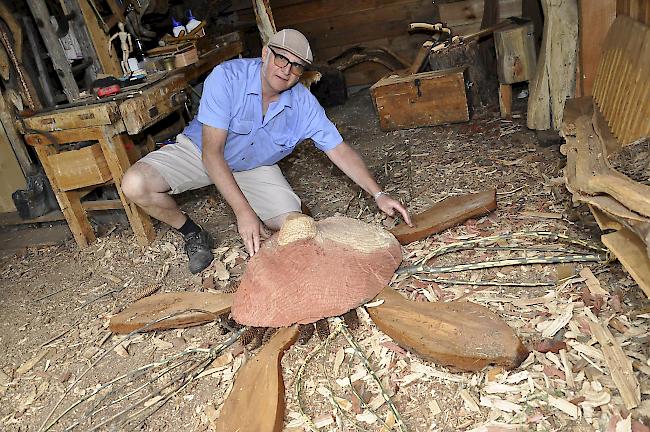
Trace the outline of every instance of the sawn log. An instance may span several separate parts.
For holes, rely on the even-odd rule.
[[[220,432],[277,432],[282,431],[285,407],[285,394],[280,361],[284,353],[296,340],[298,336],[297,325],[286,328],[281,328],[261,350],[239,370],[232,391],[225,402],[216,423],[216,430]]]
[[[431,303],[410,301],[394,290],[387,287],[375,299],[384,300],[384,304],[366,309],[371,318],[380,330],[389,336],[399,345],[429,360],[441,365],[450,366],[466,371],[477,371],[492,363],[510,369],[518,367],[528,355],[528,351],[511,328],[495,314],[483,306],[469,302],[445,302]]]
[[[214,320],[220,315],[229,311],[232,304],[232,295],[223,293],[174,292],[176,293],[166,293],[147,297],[134,303],[118,314],[114,315],[111,319],[109,325],[110,330],[115,333],[129,333],[167,316],[171,317],[146,327],[146,331],[174,328],[188,327],[203,324]]]
[[[414,227],[410,227],[405,223],[401,223],[390,231],[398,240],[403,245],[425,238],[430,235],[456,225],[470,218],[487,214],[496,209],[496,190],[490,190],[472,194],[449,197],[437,203],[427,210],[412,217]]]

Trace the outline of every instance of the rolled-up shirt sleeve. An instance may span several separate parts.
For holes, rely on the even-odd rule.
[[[333,123],[327,116],[325,111],[313,95],[310,93],[306,99],[305,133],[305,138],[310,138],[314,141],[317,148],[323,151],[327,151],[331,150],[338,145],[343,142],[343,138],[338,131],[336,127]]]
[[[197,117],[200,123],[210,126],[222,129],[228,129],[231,118],[232,102],[232,87],[223,67],[217,66],[208,76],[205,80]]]

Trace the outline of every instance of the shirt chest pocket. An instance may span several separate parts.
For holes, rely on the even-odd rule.
[[[253,121],[245,120],[233,120],[231,123],[229,128],[231,133],[238,135],[248,135],[251,133],[253,126]]]

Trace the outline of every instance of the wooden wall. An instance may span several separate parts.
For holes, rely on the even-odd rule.
[[[616,14],[629,16],[645,24],[650,25],[650,0],[616,0]]]
[[[408,24],[412,22],[425,22],[434,23],[442,20],[459,34],[465,34],[479,29],[483,11],[483,0],[465,0],[450,2],[434,2],[430,0],[361,0],[353,1],[341,0],[293,2],[289,5],[281,6],[280,3],[288,0],[270,0],[277,28],[292,27],[305,33],[311,42],[317,59],[325,60],[338,54],[347,48],[355,45],[382,46],[390,49],[407,61],[412,61],[423,41],[427,39],[426,34],[408,34]],[[366,63],[349,69],[346,73],[347,85],[367,84],[375,82],[389,71],[378,64]],[[521,16],[521,0],[500,0],[500,17]]]
[[[293,2],[287,5],[281,5],[287,0],[271,0],[270,3],[277,28],[295,28],[304,33],[310,41],[316,61],[323,62],[337,55],[346,49],[355,45],[380,46],[391,49],[407,61],[411,61],[422,42],[426,39],[426,35],[418,34],[408,35],[408,23],[418,21],[431,22],[437,20],[437,11],[431,0],[359,0],[355,1],[339,0]],[[389,71],[381,65],[367,63],[348,69],[346,76],[348,85],[366,84],[374,83]]]
[[[25,178],[11,146],[4,128],[0,123],[0,213],[12,212],[16,210],[11,196],[13,192],[19,189],[23,189],[26,187]]]
[[[422,22],[437,23],[443,18],[459,34],[465,34],[479,29],[483,11],[483,0],[359,0],[270,0],[270,4],[277,28],[295,28],[303,32],[309,39],[313,49],[316,62],[323,63],[350,47],[360,45],[374,47],[381,46],[391,50],[408,62],[412,61],[421,45],[428,37],[424,34],[408,34],[408,24],[412,22]],[[372,84],[387,73],[389,69],[377,64],[365,63],[346,70],[347,85]],[[238,22],[240,26],[255,22],[250,0],[233,0],[231,11],[236,12]],[[500,10],[499,17],[520,16],[522,0],[499,0]]]

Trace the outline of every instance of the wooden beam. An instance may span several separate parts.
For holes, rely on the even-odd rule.
[[[72,70],[50,20],[50,15],[44,2],[39,0],[26,0],[34,17],[43,39],[46,46],[56,73],[59,77],[69,103],[79,98],[79,88],[72,74]]]
[[[2,93],[0,91],[0,127],[3,128],[8,140],[19,163],[24,176],[26,176],[31,172],[33,165],[32,159],[27,151],[23,138],[18,134],[15,128],[14,117],[13,113],[11,113]]]
[[[22,219],[17,212],[11,212],[0,214],[0,226],[28,224],[42,223],[46,223],[65,220],[65,217],[61,211],[57,210],[36,218],[30,219]],[[118,198],[113,200],[98,200],[82,202],[82,207],[88,212],[123,209],[122,203]]]

